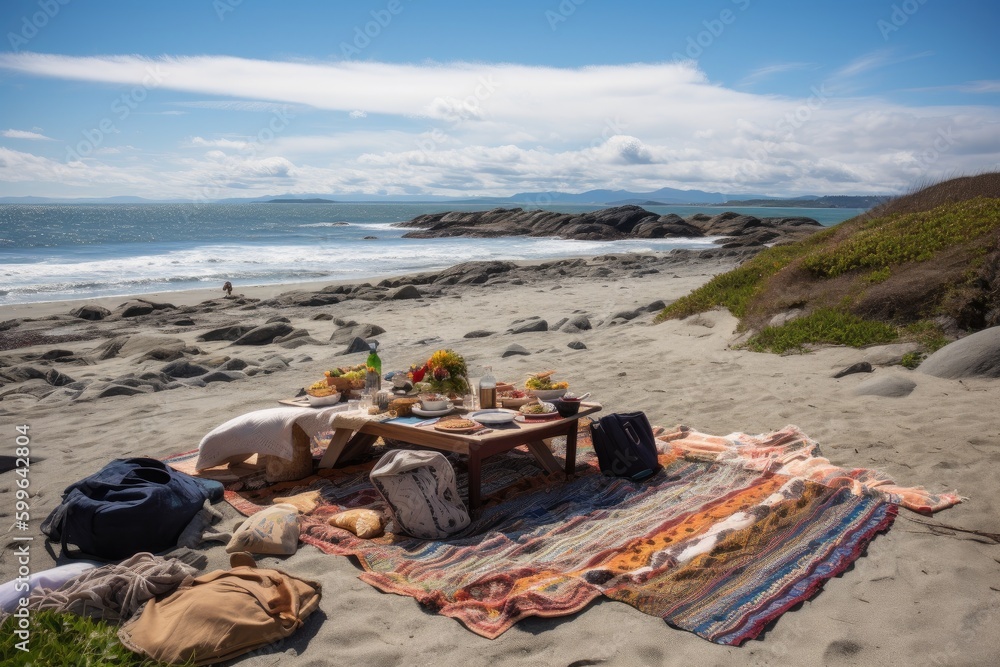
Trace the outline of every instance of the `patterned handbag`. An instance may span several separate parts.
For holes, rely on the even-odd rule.
[[[382,457],[370,474],[370,479],[375,488],[387,503],[389,513],[400,532],[423,539],[442,539],[468,526],[471,519],[458,493],[454,470],[444,455],[439,452],[404,450],[391,450]]]

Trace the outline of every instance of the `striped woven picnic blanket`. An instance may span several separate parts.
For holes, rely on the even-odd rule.
[[[456,619],[480,635],[493,639],[527,616],[555,617],[575,613],[603,594],[719,644],[737,645],[758,635],[765,626],[857,560],[876,535],[892,526],[899,502],[918,510],[939,509],[959,501],[958,497],[899,487],[875,471],[841,469],[819,456],[818,447],[795,427],[760,436],[737,434],[717,438],[682,427],[658,435],[662,472],[642,483],[600,475],[586,429],[580,433],[577,476],[568,482],[540,472],[531,455],[517,450],[485,460],[482,474],[486,509],[468,528],[446,540],[420,540],[392,534],[366,541],[326,523],[328,516],[348,508],[382,506],[366,476],[372,464],[322,472],[308,479],[261,489],[227,493],[227,499],[243,514],[253,514],[278,496],[306,490],[319,490],[325,503],[301,520],[302,540],[330,554],[357,556],[363,570],[361,579],[381,590],[409,596],[438,613]],[[462,487],[465,481],[465,463],[458,455],[451,459]]]

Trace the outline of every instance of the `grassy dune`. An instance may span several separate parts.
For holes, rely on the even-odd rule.
[[[894,200],[799,242],[769,248],[734,270],[719,276],[661,311],[659,320],[679,318],[724,306],[740,319],[740,330],[752,332],[746,344],[752,350],[780,352],[802,348],[809,344],[836,344],[860,346],[897,340],[915,340],[928,352],[948,342],[948,333],[1000,325],[1000,173],[947,180]]]

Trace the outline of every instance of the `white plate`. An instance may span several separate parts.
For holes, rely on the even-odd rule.
[[[469,414],[468,418],[476,421],[482,424],[493,425],[497,425],[511,422],[518,414],[516,411],[507,409],[487,409]]]
[[[411,411],[418,416],[425,417],[437,417],[446,415],[450,413],[454,410],[454,405],[449,402],[449,407],[443,410],[436,410],[432,411],[424,410],[417,406],[412,406]]]

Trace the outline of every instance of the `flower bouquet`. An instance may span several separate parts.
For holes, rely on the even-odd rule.
[[[462,356],[451,350],[446,349],[436,351],[421,368],[412,373],[411,377],[415,383],[423,381],[431,391],[447,395],[451,398],[460,398],[469,392],[468,372],[465,360]]]

